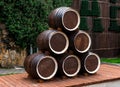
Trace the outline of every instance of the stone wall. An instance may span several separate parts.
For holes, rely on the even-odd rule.
[[[26,49],[21,49],[15,45],[14,41],[8,36],[8,33],[6,29],[4,24],[0,24],[0,67],[4,67],[8,68],[16,66],[23,66],[24,59],[26,56]]]

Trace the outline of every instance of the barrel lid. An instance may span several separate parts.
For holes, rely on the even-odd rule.
[[[65,10],[63,15],[62,18],[62,23],[65,28],[66,29],[70,31],[74,31],[75,30],[79,27],[80,21],[80,17],[79,13],[75,10],[71,8],[70,8],[66,10]]]
[[[81,63],[78,57],[74,55],[70,55],[66,57],[63,62],[62,67],[63,71],[66,76],[71,77],[76,76],[79,72],[81,68]]]
[[[85,69],[89,74],[93,74],[96,73],[100,67],[100,57],[96,54],[91,52],[91,51],[85,59],[85,61],[84,61],[84,67],[85,67]],[[87,64],[87,62],[90,62]],[[97,65],[94,65],[94,64],[97,64]],[[90,68],[90,70],[87,69]],[[89,66],[88,65],[89,64]],[[92,64],[90,65],[90,64]],[[88,59],[89,58],[89,59]],[[87,64],[87,65],[86,64]],[[91,67],[91,68],[90,67]]]
[[[62,33],[64,32],[58,31],[57,32],[53,32],[53,34],[48,38],[50,38],[49,41],[49,46],[52,51],[53,52],[57,54],[62,54],[68,49],[69,43],[68,36],[67,38],[66,34]]]
[[[90,48],[91,46],[91,38],[88,33],[87,33],[84,31],[81,30],[75,35],[74,40],[74,44],[75,48],[78,52],[83,53],[87,52]]]
[[[44,57],[40,58],[40,60],[38,62],[36,67],[36,70],[39,77],[44,80],[48,80],[54,77],[58,69],[58,64],[57,64],[57,61],[55,60],[55,58],[53,58],[52,56],[44,56]],[[42,75],[44,72],[47,73],[47,71],[49,71],[50,68],[47,67],[50,67],[51,65],[54,65],[54,67],[51,67],[54,68],[52,71],[49,72],[52,73],[48,76],[48,74],[45,74],[44,76]],[[40,68],[44,68],[41,71],[39,71],[40,70]],[[45,66],[45,65],[43,65],[43,64],[49,64]],[[54,64],[51,64],[51,63],[54,63]],[[50,63],[49,60],[50,60]],[[46,62],[49,62],[49,63]],[[48,60],[48,61],[47,60]],[[42,64],[41,63],[42,63]]]

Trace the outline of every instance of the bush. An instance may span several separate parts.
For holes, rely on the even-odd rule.
[[[53,7],[56,8],[63,6],[69,6],[70,7],[72,3],[72,0],[53,0]]]
[[[89,30],[88,26],[87,19],[86,17],[81,17],[80,30]]]
[[[100,8],[99,4],[97,0],[93,0],[92,3],[92,7],[91,16],[94,16],[99,17],[100,15]]]
[[[90,8],[88,0],[84,1],[82,0],[81,2],[81,6],[80,15],[83,16],[89,16],[90,14],[89,6]]]
[[[93,29],[92,27],[93,32],[103,32],[104,30],[103,25],[102,27],[102,22],[100,18],[93,18]]]
[[[49,2],[44,2],[43,4],[43,0],[42,1],[26,0],[28,1],[24,0],[2,0],[0,1],[1,5],[0,3],[1,6],[0,7],[2,7],[1,12],[2,19],[0,21],[6,24],[6,26],[10,34],[9,35],[14,38],[16,44],[23,48],[27,47],[27,45],[34,44],[35,44],[35,39],[40,32],[46,29],[47,29],[48,26],[46,22],[47,22],[47,16],[50,11],[49,9],[52,9],[52,7],[48,5],[48,6],[45,4],[49,4],[51,3],[50,0],[47,1]]]
[[[117,16],[118,7],[114,6],[110,6],[110,18],[116,18]]]
[[[116,3],[118,1],[116,0],[110,0],[110,3]]]
[[[9,36],[13,38],[14,38],[15,43],[21,47],[21,48],[25,48],[31,44],[35,45],[36,41],[36,38],[39,33],[45,30],[49,27],[47,23],[48,14],[52,11],[51,10],[58,6],[66,5],[64,6],[66,6],[71,3],[70,2],[71,0],[53,0],[54,1],[50,0],[0,0],[0,22],[5,24],[9,32]]]
[[[90,8],[89,1],[87,0],[83,1],[85,0],[81,1],[81,6],[80,15],[83,16],[94,16],[99,17],[100,15],[100,9],[99,4],[97,0],[93,0],[92,3],[91,9],[93,10],[90,10]]]
[[[108,30],[111,31],[120,32],[120,26],[118,26],[117,21],[118,20],[110,20],[110,26]]]

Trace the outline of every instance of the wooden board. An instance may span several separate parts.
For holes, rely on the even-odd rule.
[[[116,80],[120,79],[120,66],[111,65],[103,64],[102,63],[100,70],[96,73],[98,74],[92,75],[84,75],[86,76],[80,75],[79,76],[72,78],[66,78],[62,79],[58,78],[54,78],[53,80],[49,81],[40,81],[29,78],[27,73],[19,74],[5,76],[1,76],[0,79],[0,87],[67,87],[65,86],[72,87],[70,86],[75,87],[73,86],[77,87],[76,86],[80,87],[81,86],[93,84],[98,83],[110,81]]]

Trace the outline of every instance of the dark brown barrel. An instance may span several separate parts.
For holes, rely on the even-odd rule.
[[[85,73],[86,72],[90,74],[94,74],[99,70],[100,66],[100,57],[96,54],[91,52],[89,53],[88,54],[85,58],[81,58],[82,62],[81,64],[82,64],[81,72]]]
[[[31,77],[35,78],[39,78],[44,80],[48,80],[54,77],[57,71],[58,67],[57,61],[55,60],[56,59],[51,56],[47,56],[43,54],[40,54],[36,56],[31,62],[31,68],[30,66],[31,71],[30,69],[31,72],[29,73]]]
[[[68,35],[69,37],[70,45],[70,49],[72,49],[76,51],[76,52],[83,53],[87,52],[90,48],[91,44],[91,38],[89,34],[84,31],[80,30],[79,31],[74,33],[75,34]]]
[[[42,50],[49,51],[56,54],[61,54],[65,52],[68,48],[69,44],[69,42],[68,38],[63,32],[55,30],[47,30],[43,32],[38,35],[37,40],[37,44],[39,49]]]
[[[59,68],[58,69],[58,73],[60,76],[65,75],[69,77],[73,77],[77,75],[79,73],[81,66],[81,65],[80,61],[78,57],[74,55],[65,55],[67,54],[63,55],[62,54],[61,59],[59,58],[56,59],[59,60],[58,63]]]
[[[66,31],[73,31],[77,29],[80,23],[80,17],[79,13],[75,10],[69,7],[60,7],[58,8],[57,8],[51,12],[48,18],[48,22],[49,26],[55,29],[60,28],[61,28]]]
[[[33,59],[34,58],[38,55],[39,55],[39,53],[35,53],[33,54],[32,54],[26,57],[24,61],[24,67],[27,73],[28,73],[32,72],[30,71],[31,69],[30,70],[31,62]]]

